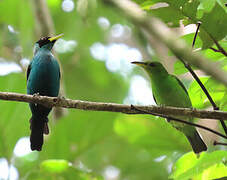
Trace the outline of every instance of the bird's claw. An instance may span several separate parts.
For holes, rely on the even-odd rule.
[[[35,97],[40,96],[39,92],[35,93],[34,92],[33,97]]]
[[[63,100],[67,99],[63,96],[58,96],[58,99],[65,99]]]

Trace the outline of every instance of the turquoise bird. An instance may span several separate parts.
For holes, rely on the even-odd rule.
[[[192,108],[191,100],[190,99],[187,91],[182,82],[176,77],[168,73],[161,63],[157,62],[132,62],[132,63],[140,66],[143,67],[148,74],[151,80],[152,90],[155,101],[157,105],[166,106],[178,107],[187,108]],[[181,131],[187,138],[191,145],[193,150],[195,153],[199,153],[207,150],[207,146],[206,145],[203,141],[201,137],[195,128],[195,127],[184,124],[181,124],[173,121],[172,122],[170,118],[168,121],[177,129]],[[188,121],[193,122],[193,118],[177,117]]]
[[[51,51],[57,39],[61,38],[63,36],[62,34],[54,37],[44,37],[35,43],[34,52],[34,56],[31,62],[28,67],[27,72],[27,94],[34,95],[41,95],[46,96],[57,97],[59,92],[60,82],[60,70],[59,65],[57,61],[54,57]],[[31,150],[35,150],[40,151],[42,150],[43,140],[43,134],[49,134],[48,121],[48,115],[52,108],[49,108],[42,105],[30,103],[29,105],[32,113],[32,116],[30,120],[30,125],[31,133],[30,138],[31,146]]]

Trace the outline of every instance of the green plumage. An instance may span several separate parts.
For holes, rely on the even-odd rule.
[[[141,66],[146,70],[150,77],[151,81],[153,95],[157,105],[177,107],[191,108],[192,106],[191,101],[188,94],[186,89],[180,80],[176,77],[168,73],[161,63],[157,62],[133,62],[133,63]],[[195,127],[180,123],[175,122],[170,119],[170,123],[177,129],[184,133],[191,145],[194,152],[197,153],[202,152],[200,151],[205,151],[207,148],[205,144],[196,130]],[[193,118],[177,117],[176,118],[187,120],[191,122],[193,121]]]

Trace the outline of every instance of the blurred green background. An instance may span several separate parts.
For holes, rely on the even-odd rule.
[[[26,80],[25,71],[33,55],[33,44],[42,36],[64,33],[64,37],[57,42],[54,49],[62,70],[62,95],[68,98],[81,100],[130,104],[155,105],[147,75],[142,70],[131,65],[131,61],[140,61],[154,56],[164,58],[163,62],[170,72],[179,75],[187,87],[194,107],[203,109],[211,106],[195,81],[193,81],[181,63],[166,49],[159,48],[160,52],[154,51],[141,34],[140,29],[129,21],[120,10],[100,0],[13,0],[0,0],[0,91],[9,92],[26,93]],[[203,153],[198,160],[193,153],[185,137],[160,118],[148,115],[126,115],[118,113],[85,111],[72,109],[65,110],[55,109],[50,116],[50,122],[51,134],[46,136],[42,152],[31,152],[29,141],[29,121],[31,114],[27,103],[0,101],[0,179],[35,179],[88,179],[127,180],[174,179],[211,179],[227,176],[227,170],[226,163],[227,159],[226,146],[210,147],[209,153]],[[173,29],[191,46],[195,29],[195,23],[199,20],[205,23],[196,42],[195,48],[203,48],[201,52],[210,60],[217,61],[222,64],[223,69],[227,70],[227,58],[223,54],[214,52],[208,48],[214,45],[209,35],[213,36],[226,49],[227,20],[225,2],[220,0],[204,1],[181,1],[135,0],[135,2],[151,16],[157,16]],[[199,71],[201,78],[221,110],[227,110],[227,88],[210,78]],[[201,132],[208,144],[212,144],[213,140],[224,141],[213,135],[205,132]],[[220,130],[218,123],[213,121],[199,121],[213,129]]]

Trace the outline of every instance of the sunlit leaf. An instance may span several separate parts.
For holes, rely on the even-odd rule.
[[[223,163],[227,158],[227,152],[225,151],[216,151],[211,153],[205,152],[202,153],[198,159],[195,154],[191,152],[191,153],[186,154],[179,159],[174,166],[174,171],[171,175],[170,177],[172,178],[181,179],[189,179],[194,177],[200,175],[203,177],[210,177],[208,176],[221,177],[226,176],[226,171],[221,171],[227,168],[226,167]]]
[[[44,171],[50,173],[61,173],[65,171],[69,168],[70,164],[68,161],[59,159],[48,159],[50,160],[46,160],[42,162],[40,166],[42,171]]]

